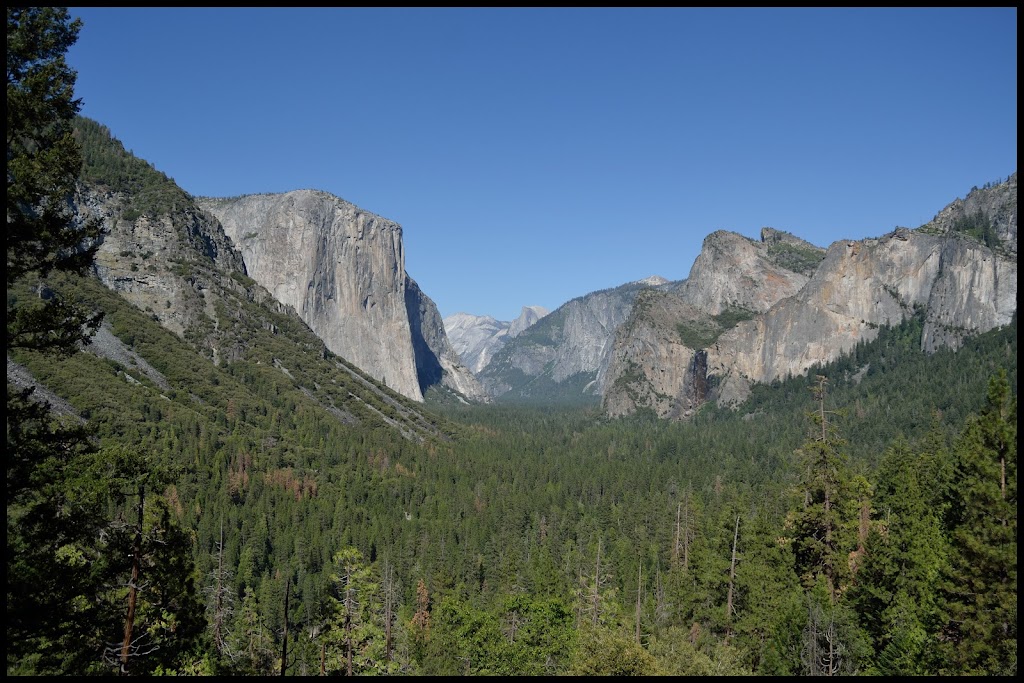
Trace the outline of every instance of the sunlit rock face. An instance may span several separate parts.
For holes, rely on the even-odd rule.
[[[417,374],[405,298],[406,276],[401,226],[394,222],[365,211],[324,191],[301,190],[279,194],[259,194],[226,199],[201,198],[198,203],[220,221],[225,231],[243,257],[248,274],[284,304],[291,306],[332,352],[342,356],[394,390],[414,400],[423,400]]]
[[[751,318],[768,310],[779,301],[798,292],[809,281],[806,273],[822,260],[824,250],[780,231],[764,228],[760,242],[729,231],[717,231],[707,236],[686,280],[666,290],[645,292],[637,300],[627,320],[617,330],[607,371],[603,377],[602,394],[605,411],[612,417],[631,414],[641,408],[651,409],[660,417],[679,419],[690,416],[710,395],[708,373],[709,345],[737,320]]]
[[[227,199],[199,198],[198,203],[217,218],[243,258],[249,276],[268,289],[282,303],[292,307],[330,349],[397,392],[420,402],[427,388],[440,384],[473,400],[486,400],[486,394],[449,344],[437,307],[406,273],[402,229],[397,223],[363,210],[327,192],[302,190],[279,194],[260,194]]]
[[[537,321],[515,337],[507,339],[477,375],[491,396],[543,402],[574,400],[598,400],[602,378],[608,366],[616,330],[627,318],[639,292],[671,285],[661,278],[648,279],[594,292],[571,300]]]
[[[1016,310],[1017,260],[977,242],[949,234],[937,235],[900,229],[882,238],[833,243],[819,269],[797,295],[783,300],[760,317],[741,323],[721,337],[709,352],[709,372],[721,378],[718,401],[728,404],[743,400],[751,384],[802,374],[815,364],[830,362],[851,351],[858,342],[874,340],[880,326],[898,324],[914,313],[916,307],[925,307],[925,323],[920,346],[929,354],[940,348],[958,348],[966,338],[1010,323]]]
[[[513,321],[499,321],[490,315],[477,315],[461,312],[448,316],[443,322],[449,341],[464,365],[473,373],[479,373],[490,361],[507,340],[516,337],[549,313],[545,308],[538,306],[523,306],[520,315]]]
[[[125,208],[132,200],[125,194],[90,185],[80,185],[72,199],[71,206],[76,221],[99,221],[103,227],[103,236],[93,264],[93,270],[101,282],[140,309],[146,311],[164,327],[182,338],[188,330],[216,326],[217,281],[233,272],[244,273],[244,264],[216,220],[193,205],[181,206],[174,212],[153,216],[145,215],[125,219]],[[220,361],[220,351],[214,342],[207,350],[215,363]]]
[[[940,348],[958,348],[966,338],[1011,323],[1017,307],[1016,173],[1003,183],[975,190],[945,207],[932,221],[915,230],[899,228],[880,238],[837,241],[824,250],[772,229],[763,229],[760,245],[741,236],[719,231],[708,236],[687,280],[660,298],[643,299],[617,334],[611,363],[603,387],[604,407],[610,415],[626,415],[649,407],[662,417],[687,417],[704,399],[737,406],[748,396],[752,384],[803,374],[815,364],[828,363],[851,351],[859,342],[874,340],[881,326],[898,324],[922,309],[925,316],[920,348],[929,354]]]

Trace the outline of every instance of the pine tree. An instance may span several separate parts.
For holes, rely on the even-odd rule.
[[[875,670],[882,675],[930,675],[928,632],[936,616],[936,585],[946,557],[946,543],[941,532],[940,512],[929,500],[929,493],[922,489],[921,479],[928,477],[927,465],[933,454],[917,454],[903,441],[898,441],[885,453],[879,472],[876,506],[880,517],[869,533],[861,566],[849,596],[875,652]]]
[[[44,284],[50,273],[83,273],[92,265],[101,229],[98,222],[75,223],[68,207],[82,164],[80,148],[73,134],[73,123],[82,103],[73,97],[77,74],[66,65],[65,52],[76,42],[82,22],[70,19],[67,9],[50,7],[20,8],[7,7],[7,282],[9,291],[7,313],[7,348],[34,348],[70,354],[98,325],[101,317],[52,293]],[[33,299],[10,296],[11,285],[34,279],[38,296]]]
[[[990,380],[987,404],[980,414],[969,420],[955,447],[956,467],[953,484],[954,498],[951,565],[942,584],[947,618],[942,640],[946,645],[947,673],[964,674],[1011,675],[1016,673],[1017,537],[1016,496],[1016,398],[1011,395],[1006,372],[1002,371]]]
[[[334,614],[327,636],[326,668],[328,672],[335,672],[350,676],[389,673],[391,663],[387,658],[385,634],[382,616],[383,607],[379,593],[379,585],[360,551],[352,547],[347,547],[338,551],[333,558],[333,572],[331,577],[336,595],[331,598]]]
[[[819,578],[823,578],[832,601],[836,599],[848,570],[846,551],[843,535],[844,524],[840,514],[848,486],[846,456],[842,449],[844,442],[837,435],[830,418],[831,414],[825,407],[827,378],[819,375],[814,391],[817,408],[811,416],[814,427],[810,438],[797,453],[800,469],[800,489],[803,499],[802,508],[791,512],[788,524],[793,530],[793,546],[796,558],[796,567],[806,589],[815,586]]]
[[[144,459],[113,449],[96,449],[90,428],[74,418],[59,417],[47,404],[34,399],[32,387],[18,387],[9,377],[7,388],[7,591],[8,672],[65,675],[109,672],[100,658],[105,652],[112,667],[143,672],[180,670],[202,628],[202,612],[195,594],[190,538],[180,530],[161,496],[165,481],[158,485]],[[67,8],[8,8],[7,72],[7,356],[71,358],[101,323],[102,314],[72,300],[65,285],[88,271],[98,246],[99,222],[77,222],[70,209],[83,161],[73,128],[81,102],[73,97],[76,74],[65,63],[65,52],[76,41],[82,22],[70,19]],[[125,509],[125,482],[139,501],[131,524],[119,524]]]
[[[76,226],[66,208],[82,163],[71,127],[81,103],[72,96],[76,75],[67,65],[63,55],[76,40],[82,23],[70,20],[66,8],[7,8],[7,350],[28,349],[60,356],[71,355],[98,325],[101,317],[55,294],[44,282],[48,275],[83,272],[92,261],[100,228],[95,224]],[[50,674],[83,673],[96,663],[96,581],[91,566],[97,555],[97,530],[103,525],[103,501],[95,482],[80,481],[94,453],[86,428],[72,420],[58,420],[48,405],[33,399],[33,389],[12,385],[9,374],[7,389],[7,622],[8,672]]]
[[[782,531],[761,511],[746,523],[750,526],[744,553],[744,561],[737,570],[736,642],[750,652],[752,669],[757,670],[766,665],[769,674],[786,675],[797,671],[796,643],[799,629],[786,626],[802,616],[802,591],[793,566],[793,557]]]

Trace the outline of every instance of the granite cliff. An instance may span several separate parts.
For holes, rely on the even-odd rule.
[[[728,231],[716,231],[706,237],[687,279],[665,290],[645,292],[637,301],[625,323],[617,329],[602,390],[605,411],[614,416],[632,413],[639,407],[652,408],[659,416],[675,418],[686,417],[707,399],[710,388],[707,378],[708,355],[705,350],[722,332],[739,322],[769,310],[775,303],[798,292],[808,280],[806,272],[820,262],[823,250],[793,236],[770,228],[764,228],[759,242]]]
[[[915,230],[900,228],[879,238],[836,241],[824,251],[769,229],[762,230],[761,244],[745,244],[741,235],[710,234],[686,281],[672,291],[639,299],[627,322],[617,332],[612,359],[603,388],[604,407],[609,416],[625,415],[647,407],[661,417],[682,418],[708,400],[735,407],[745,399],[752,384],[798,375],[849,352],[858,342],[874,340],[880,327],[898,324],[913,314],[925,316],[921,350],[930,353],[939,348],[957,348],[965,338],[1010,323],[1016,310],[1016,173],[1003,183],[978,190],[948,205],[932,221]]]
[[[90,277],[79,280],[77,295],[108,313],[101,327],[83,351],[102,359],[130,386],[146,385],[163,401],[182,404],[186,410],[222,400],[219,388],[230,384],[237,390],[236,417],[246,410],[247,397],[258,403],[257,394],[273,386],[272,395],[347,426],[392,429],[414,442],[445,437],[435,416],[428,416],[418,403],[386,387],[339,354],[332,353],[289,304],[283,303],[247,274],[246,264],[218,220],[162,173],[130,153],[101,125],[82,117],[76,121],[75,134],[82,141],[84,164],[76,191],[69,203],[75,221],[98,220],[104,229]],[[17,377],[18,385],[46,390],[28,371],[9,361],[9,378]],[[244,385],[256,377],[260,378],[251,390]]]
[[[449,345],[435,305],[406,274],[402,228],[394,222],[361,209],[325,191],[299,190],[285,193],[248,195],[234,198],[197,198],[197,203],[219,221],[244,262],[248,275],[268,289],[278,301],[293,308],[331,351],[347,359],[394,390],[420,402],[426,389],[438,384],[478,400],[487,397]]]
[[[490,395],[505,400],[540,402],[598,402],[601,381],[608,364],[616,329],[625,321],[639,293],[645,290],[669,287],[673,284],[662,278],[655,277],[592,293],[570,300],[504,344],[477,376]]]

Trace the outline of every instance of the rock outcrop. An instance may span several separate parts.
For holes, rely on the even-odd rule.
[[[476,398],[485,395],[448,345],[436,307],[406,274],[401,225],[363,210],[325,191],[301,190],[279,194],[263,194],[229,198],[198,198],[196,202],[218,219],[244,261],[248,274],[267,289],[282,303],[292,307],[330,349],[401,394],[420,402],[427,387],[440,383]]]
[[[678,295],[686,302],[709,315],[716,316],[734,308],[761,314],[780,300],[797,292],[809,280],[806,275],[781,265],[775,249],[795,243],[780,237],[785,234],[770,228],[763,228],[761,242],[727,231],[716,231],[707,236],[687,278],[677,289]],[[803,261],[820,262],[824,250],[802,241],[801,249],[807,253]],[[796,248],[792,247],[783,253],[792,254]]]
[[[490,398],[471,371],[461,362],[448,337],[440,314],[434,302],[424,294],[415,281],[407,277],[405,290],[407,310],[409,317],[419,385],[424,391],[431,386],[439,386],[473,401],[489,402]]]
[[[707,373],[695,377],[697,351],[685,344],[678,330],[679,321],[697,321],[708,316],[675,293],[650,290],[640,294],[627,320],[617,329],[601,392],[605,412],[613,417],[631,414],[642,408],[652,409],[659,416],[671,418],[687,417],[706,397],[697,390],[699,382]]]
[[[784,300],[764,314],[723,334],[709,351],[709,372],[721,378],[718,400],[724,404],[738,403],[747,395],[750,384],[801,374],[814,365],[827,363],[851,351],[858,342],[874,340],[880,326],[899,324],[922,306],[925,312],[925,326],[921,343],[927,353],[942,347],[958,348],[965,337],[1008,324],[1016,308],[1017,261],[999,257],[987,246],[953,235],[939,236],[907,231],[897,231],[879,239],[834,242],[820,268],[797,295]]]
[[[104,234],[93,265],[94,274],[108,287],[151,316],[180,337],[191,334],[215,364],[234,355],[234,350],[222,347],[217,340],[218,317],[216,307],[219,300],[220,281],[234,274],[244,278],[245,264],[215,219],[186,200],[176,211],[148,215],[129,210],[135,199],[121,192],[114,192],[95,185],[80,184],[71,204],[77,221],[98,220],[104,225]]]
[[[880,238],[834,242],[826,251],[777,230],[763,229],[760,245],[721,231],[708,236],[688,278],[671,292],[639,300],[629,320],[619,330],[603,391],[604,410],[611,416],[625,415],[648,407],[661,417],[684,418],[706,400],[735,406],[747,398],[751,385],[802,374],[817,364],[825,364],[851,351],[858,342],[874,340],[880,327],[899,324],[913,314],[924,314],[921,349],[929,354],[940,348],[959,348],[965,338],[1010,323],[1016,311],[1017,291],[1016,237],[1016,173],[1004,183],[974,191],[944,208],[932,221],[916,230],[900,228]]]
[[[279,301],[293,308],[333,353],[342,356],[390,388],[414,400],[422,400],[405,297],[406,278],[402,229],[398,224],[365,211],[324,191],[301,190],[279,194],[262,194],[223,199],[197,198],[198,204],[218,219],[243,259],[249,276],[266,288]]]
[[[738,322],[769,310],[775,303],[798,292],[809,278],[792,268],[806,270],[821,261],[824,250],[780,231],[764,227],[760,242],[729,231],[717,231],[707,236],[686,280],[666,291],[649,291],[638,298],[626,322],[617,329],[610,359],[601,390],[605,411],[611,416],[628,415],[641,408],[651,409],[659,416],[673,419],[686,418],[709,397],[710,387],[707,374],[708,348],[720,335]]]
[[[573,299],[538,321],[517,337],[509,339],[477,376],[490,395],[512,400],[547,401],[597,401],[602,379],[607,366],[616,330],[626,319],[638,294],[644,290],[672,287],[673,283],[652,285],[638,280],[615,288],[598,291]]]

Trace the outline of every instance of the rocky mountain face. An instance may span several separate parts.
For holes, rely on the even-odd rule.
[[[944,208],[928,223],[919,228],[920,232],[943,235],[966,234],[977,238],[988,246],[1015,258],[1017,253],[1017,174],[1013,173],[1005,182],[987,185],[981,189],[974,187],[963,200],[958,198]]]
[[[638,407],[652,408],[661,417],[681,418],[687,416],[707,398],[710,388],[707,378],[708,355],[704,349],[725,330],[737,322],[767,311],[778,301],[799,291],[809,279],[804,273],[821,261],[823,250],[793,236],[770,228],[764,228],[759,242],[728,231],[717,231],[706,237],[687,279],[666,291],[645,293],[636,303],[627,321],[617,330],[602,390],[605,411],[614,416],[633,413]]]
[[[406,305],[409,315],[419,384],[421,388],[439,387],[471,401],[489,402],[490,398],[470,370],[463,364],[448,337],[441,316],[434,302],[422,292],[414,280],[406,278]]]
[[[508,339],[516,337],[550,312],[541,306],[524,306],[519,316],[513,321],[499,321],[490,316],[464,313],[456,313],[442,320],[451,345],[464,365],[474,374],[479,372],[489,363],[495,352],[503,346]]]
[[[662,279],[629,283],[615,288],[595,292],[573,299],[538,321],[519,335],[508,340],[477,375],[484,387],[491,396],[508,400],[596,402],[601,379],[607,366],[616,329],[625,321],[638,294],[645,290],[673,286]]]
[[[677,296],[713,317],[734,309],[757,313],[763,313],[779,300],[796,292],[805,284],[808,278],[806,273],[820,262],[823,250],[795,237],[771,228],[763,228],[760,243],[733,232],[717,231],[707,236],[687,278],[675,290]]]
[[[186,206],[180,211],[152,216],[143,215],[126,219],[124,208],[132,200],[123,193],[81,184],[73,201],[79,220],[100,219],[107,229],[94,261],[94,270],[103,282],[139,308],[152,314],[166,327],[180,336],[188,330],[212,321],[210,310],[216,299],[204,297],[210,289],[214,271],[245,273],[243,262],[213,218],[194,207]]]
[[[265,287],[279,301],[293,308],[331,351],[347,359],[394,390],[418,402],[427,388],[438,383],[475,399],[486,398],[484,392],[448,344],[436,306],[406,274],[402,230],[398,224],[368,212],[323,191],[301,190],[286,193],[250,195],[232,198],[198,198],[196,202],[218,220],[244,262],[248,275]]]
[[[219,222],[161,172],[127,152],[104,127],[87,119],[77,120],[75,133],[83,142],[83,172],[69,206],[76,221],[99,220],[104,232],[93,266],[93,276],[58,285],[76,288],[74,294],[107,313],[102,326],[82,350],[112,363],[122,381],[132,386],[146,385],[164,401],[181,404],[186,410],[223,400],[222,388],[230,386],[238,405],[251,407],[271,397],[288,401],[346,425],[391,429],[414,442],[445,437],[436,417],[426,415],[417,403],[387,388],[340,355],[332,353],[290,307],[246,274],[246,264]],[[45,395],[47,391],[27,368],[20,368],[8,358],[8,377]],[[435,319],[422,312],[422,335],[428,335],[430,324],[443,332],[435,309]],[[238,378],[262,378],[252,388]]]
[[[523,306],[520,315],[514,320],[510,322],[508,329],[508,337],[513,338],[518,336],[550,312],[546,308],[538,306]]]
[[[121,147],[86,165],[91,173],[72,202],[80,218],[98,217],[107,229],[95,263],[95,273],[103,283],[217,364],[245,356],[246,342],[236,324],[248,304],[302,319],[328,350],[403,396],[419,402],[432,387],[466,400],[601,401],[611,417],[648,409],[663,417],[684,418],[706,401],[735,406],[744,400],[752,384],[797,375],[850,351],[858,342],[874,340],[881,326],[896,324],[915,314],[923,317],[922,351],[959,347],[968,336],[1010,323],[1016,311],[1016,175],[955,200],[915,231],[903,227],[879,238],[837,242],[824,249],[779,230],[764,228],[758,241],[722,230],[708,235],[686,281],[650,278],[575,298],[551,313],[530,306],[512,323],[462,314],[442,322],[436,307],[405,271],[401,227],[325,192],[310,190],[219,199],[193,198]],[[92,140],[86,149],[106,146],[95,125],[78,131]]]
[[[661,417],[682,418],[708,400],[735,406],[746,398],[752,384],[798,375],[851,351],[858,342],[874,340],[881,326],[897,324],[920,311],[926,321],[920,345],[925,352],[960,346],[965,337],[1009,324],[1016,310],[1016,173],[1003,184],[971,192],[966,199],[953,202],[927,224],[915,230],[900,228],[880,238],[834,242],[825,252],[770,230],[762,231],[761,244],[743,244],[743,238],[716,233],[708,237],[688,279],[673,291],[639,300],[628,321],[619,329],[603,391],[605,411],[615,417],[648,407]]]

